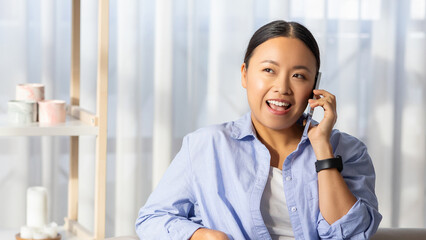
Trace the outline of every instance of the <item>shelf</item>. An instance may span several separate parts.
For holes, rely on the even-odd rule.
[[[65,123],[62,123],[53,125],[38,123],[39,122],[28,124],[22,125],[10,124],[7,119],[7,115],[0,115],[0,136],[70,136],[93,135],[98,135],[98,127],[90,125],[69,115],[68,115]]]

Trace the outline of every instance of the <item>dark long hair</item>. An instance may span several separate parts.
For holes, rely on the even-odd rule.
[[[310,49],[314,56],[316,60],[318,73],[320,66],[320,54],[318,45],[315,39],[310,31],[304,26],[296,22],[287,22],[282,20],[278,20],[269,23],[263,26],[256,31],[253,35],[248,45],[244,59],[245,66],[248,68],[250,59],[256,47],[268,40],[272,38],[280,37],[284,37],[295,38],[300,40]]]

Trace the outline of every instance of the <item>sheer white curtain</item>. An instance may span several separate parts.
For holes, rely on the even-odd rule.
[[[257,28],[271,20],[282,19],[301,22],[313,32],[321,47],[323,79],[320,86],[337,95],[339,117],[336,127],[361,139],[367,144],[375,166],[377,176],[376,185],[380,211],[384,217],[381,226],[426,227],[426,178],[426,131],[425,127],[426,85],[426,35],[426,0],[302,0],[242,0],[236,1],[214,0],[168,0],[160,1],[138,0],[110,0],[110,48],[107,181],[107,236],[134,234],[134,223],[138,209],[142,206],[169,163],[180,147],[182,136],[202,126],[236,119],[249,110],[244,90],[240,85],[240,69],[245,49],[250,37]],[[31,1],[0,1],[0,115],[7,114],[7,101],[13,98],[16,84],[26,82],[41,82],[46,84],[47,97],[69,100],[71,2],[47,0]],[[66,213],[69,138],[65,137],[15,137],[0,139],[0,229],[17,229],[25,223],[25,194],[27,186],[40,185],[48,186],[50,197],[51,219],[61,224]],[[81,105],[90,110],[95,111],[97,22],[97,0],[82,1],[81,24]],[[80,205],[79,218],[90,230],[93,226],[94,150],[94,137],[82,137],[80,147]],[[316,111],[315,118],[321,118],[321,111]]]

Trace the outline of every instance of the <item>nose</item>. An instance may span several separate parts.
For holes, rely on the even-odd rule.
[[[282,95],[288,95],[292,93],[291,89],[290,78],[286,76],[282,76],[282,77],[277,78],[275,82],[275,91]]]

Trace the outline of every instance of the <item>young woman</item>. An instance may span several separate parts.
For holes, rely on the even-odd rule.
[[[368,239],[375,233],[381,220],[374,190],[375,180],[374,169],[365,145],[356,138],[333,129],[337,117],[335,96],[324,90],[313,90],[320,66],[319,50],[313,35],[303,26],[295,22],[275,21],[260,28],[250,40],[241,70],[241,82],[246,91],[251,111],[239,120],[201,129],[185,137],[181,148],[158,186],[141,209],[136,224],[136,231],[141,239],[343,239]],[[324,109],[324,117],[320,123],[313,123],[307,134],[303,134],[305,117],[303,113],[309,103],[312,108],[320,107]]]

